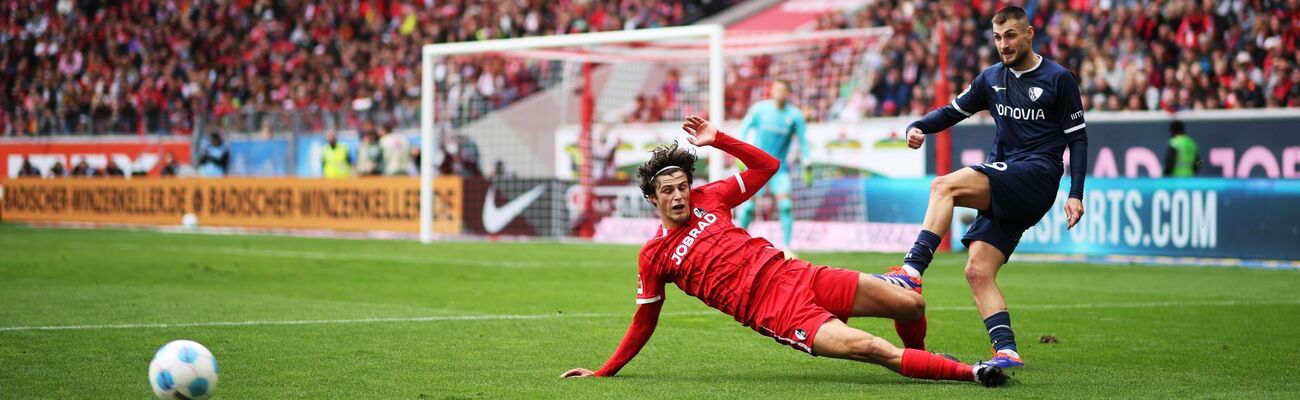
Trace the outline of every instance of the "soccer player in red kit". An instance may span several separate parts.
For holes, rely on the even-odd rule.
[[[632,324],[611,358],[597,372],[579,368],[565,372],[562,377],[613,376],[645,346],[657,324],[668,282],[757,332],[811,355],[846,359],[879,364],[908,377],[940,380],[977,381],[987,386],[999,386],[1007,382],[1007,376],[996,366],[971,366],[919,349],[901,349],[884,340],[844,324],[849,317],[870,316],[909,322],[922,318],[924,305],[920,295],[874,276],[855,271],[814,265],[798,259],[787,259],[765,239],[753,237],[732,223],[731,210],[746,201],[777,172],[779,161],[755,147],[721,133],[706,120],[691,115],[683,125],[690,143],[700,147],[711,145],[736,157],[750,168],[744,172],[697,188],[690,188],[696,155],[675,145],[655,149],[650,160],[637,170],[643,195],[656,207],[663,224],[640,252],[637,305]]]

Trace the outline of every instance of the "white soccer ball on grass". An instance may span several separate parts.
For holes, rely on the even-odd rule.
[[[218,382],[219,370],[215,358],[211,352],[201,344],[187,340],[175,340],[161,347],[156,353],[149,366],[149,379],[152,389],[158,398],[168,400],[197,399],[207,399],[214,391]]]

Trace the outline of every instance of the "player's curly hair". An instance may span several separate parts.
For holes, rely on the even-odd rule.
[[[639,187],[646,198],[652,197],[656,189],[656,180],[657,176],[679,170],[685,172],[688,182],[693,179],[694,168],[697,157],[693,151],[679,147],[677,141],[670,145],[659,146],[652,150],[650,160],[638,167],[637,176],[640,182]]]

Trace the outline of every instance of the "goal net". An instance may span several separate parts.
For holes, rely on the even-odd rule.
[[[445,234],[567,236],[589,237],[613,225],[632,236],[643,236],[656,222],[654,211],[636,189],[635,168],[648,159],[650,148],[675,142],[689,148],[679,125],[686,115],[702,115],[734,135],[750,104],[763,99],[770,83],[781,79],[794,85],[791,100],[810,122],[852,121],[854,93],[872,79],[882,60],[879,48],[892,35],[888,28],[790,33],[726,33],[718,26],[680,27],[446,44],[425,46],[421,152],[422,156],[421,239],[427,242]],[[796,218],[851,221],[863,218],[860,192],[799,183],[795,185]],[[696,149],[700,159],[695,178],[704,182],[736,171],[730,159],[709,149]],[[798,160],[819,177],[846,175],[842,168],[815,160]],[[433,221],[460,217],[460,232],[433,232]],[[460,176],[460,188],[437,188],[431,176]],[[759,200],[759,220],[765,216],[765,200]],[[836,207],[824,207],[834,197]],[[620,224],[601,223],[612,218]]]

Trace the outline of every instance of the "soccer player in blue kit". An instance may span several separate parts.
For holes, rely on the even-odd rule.
[[[741,139],[752,144],[780,161],[780,166],[776,174],[754,197],[770,192],[775,197],[783,235],[782,240],[784,252],[791,257],[796,257],[790,248],[793,228],[793,203],[790,195],[792,187],[789,163],[785,160],[795,139],[799,140],[800,156],[801,162],[807,162],[810,149],[806,137],[806,123],[801,110],[789,102],[791,87],[787,81],[777,80],[770,85],[770,98],[752,105],[744,118],[740,127]],[[751,200],[744,203],[737,212],[738,226],[746,230],[753,218],[755,201]]]
[[[1038,222],[1053,206],[1064,169],[1062,159],[1065,148],[1070,148],[1071,186],[1065,206],[1068,228],[1072,228],[1084,214],[1082,199],[1087,161],[1087,140],[1078,84],[1071,71],[1035,53],[1032,48],[1035,31],[1023,9],[1010,5],[993,16],[993,40],[1002,62],[985,69],[951,104],[929,113],[908,128],[908,147],[919,149],[927,134],[940,132],[979,111],[988,110],[996,124],[996,136],[987,161],[934,179],[923,228],[901,267],[893,267],[883,279],[920,292],[921,277],[931,261],[934,251],[950,228],[954,205],[980,210],[961,242],[970,249],[965,274],[993,347],[993,357],[984,363],[1005,368],[1025,365],[1017,350],[1008,307],[994,279],[1016,247],[1023,233]],[[924,349],[925,319],[895,325],[906,347]]]

